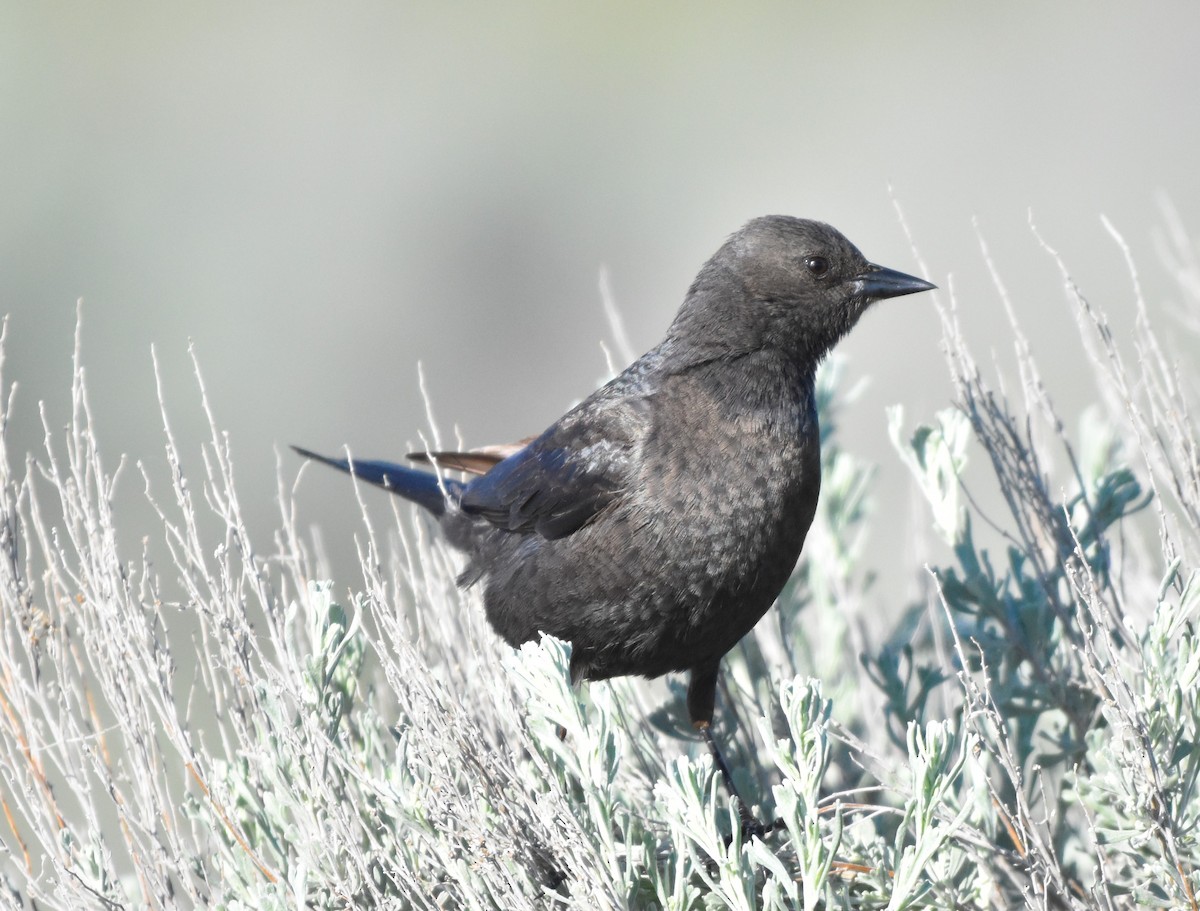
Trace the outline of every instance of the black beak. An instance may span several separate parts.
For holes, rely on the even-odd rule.
[[[849,281],[854,296],[873,299],[883,299],[936,289],[937,286],[920,278],[876,265],[870,263],[862,273]]]

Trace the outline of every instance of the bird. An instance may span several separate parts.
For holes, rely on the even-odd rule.
[[[458,584],[481,587],[486,617],[496,633],[513,647],[547,633],[571,643],[570,682],[687,671],[686,709],[736,804],[745,834],[760,837],[772,828],[757,821],[737,791],[712,729],[720,661],[769,609],[793,572],[818,505],[821,468],[815,376],[819,363],[875,301],[935,289],[929,281],[872,263],[837,229],[818,221],[773,214],[752,219],[730,236],[697,273],[662,341],[536,436],[512,444],[459,452],[410,453],[409,459],[438,467],[438,473],[394,462],[327,457],[297,446],[297,454],[352,474],[422,507],[436,518],[449,543],[467,556]],[[439,470],[463,471],[463,480],[444,478]]]

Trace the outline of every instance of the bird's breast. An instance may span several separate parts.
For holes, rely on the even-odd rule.
[[[660,422],[646,441],[640,489],[632,500],[645,521],[646,547],[655,552],[660,565],[672,568],[671,579],[687,579],[685,587],[664,585],[662,606],[675,622],[689,625],[701,639],[711,639],[728,648],[756,622],[775,599],[793,569],[816,508],[820,483],[819,433],[811,388],[781,378],[777,386],[748,399],[722,393],[720,385],[702,384],[700,389],[684,387],[675,403],[659,402],[671,420]]]

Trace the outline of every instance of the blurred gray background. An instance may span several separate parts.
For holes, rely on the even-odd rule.
[[[1121,255],[1098,221],[1106,213],[1130,241],[1153,307],[1168,307],[1174,290],[1154,251],[1164,193],[1191,228],[1200,232],[1199,4],[511,3],[72,4],[7,2],[0,6],[0,310],[11,314],[5,380],[20,383],[8,444],[15,458],[42,445],[36,402],[45,399],[52,426],[66,423],[76,298],[84,298],[83,359],[107,464],[126,453],[166,479],[149,346],[158,348],[172,420],[194,484],[205,430],[186,349],[193,339],[219,425],[230,433],[244,509],[264,552],[276,523],[275,452],[289,442],[377,457],[402,455],[428,429],[415,366],[421,360],[444,439],[458,426],[468,444],[507,441],[542,429],[606,373],[599,342],[610,337],[597,284],[603,266],[638,353],[658,341],[700,263],[746,218],[773,211],[824,219],[841,228],[872,260],[910,272],[918,269],[892,203],[901,204],[934,282],[954,281],[967,331],[983,358],[1012,349],[1000,302],[987,277],[971,220],[978,218],[1058,402],[1069,419],[1090,397],[1090,381],[1055,266],[1029,234],[1029,210],[1087,292],[1128,326],[1133,298]],[[928,418],[950,398],[934,305],[926,294],[878,306],[845,344],[848,381],[868,376],[871,384],[841,423],[846,446],[881,463],[873,547],[884,572],[883,603],[909,578],[910,481],[887,443],[884,406],[903,402],[911,421]],[[358,583],[351,540],[361,521],[347,482],[329,472],[308,471],[300,488],[300,525],[320,526],[340,587]],[[160,539],[132,471],[121,485],[131,560],[143,535]],[[300,462],[285,451],[283,468],[290,483]]]

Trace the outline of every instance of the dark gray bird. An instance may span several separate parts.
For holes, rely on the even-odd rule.
[[[773,604],[797,562],[819,498],[821,459],[813,380],[820,361],[874,301],[935,288],[921,279],[872,264],[840,232],[823,223],[782,216],[754,218],[731,237],[701,269],[663,341],[535,438],[516,445],[462,453],[418,453],[415,458],[478,475],[468,482],[439,482],[433,473],[387,462],[332,459],[298,448],[300,454],[349,472],[421,505],[437,517],[449,541],[469,557],[460,585],[481,584],[488,622],[514,646],[546,632],[572,643],[571,680],[691,671],[686,703],[692,722],[705,738],[751,835],[764,832],[738,796],[711,731],[719,662]]]

